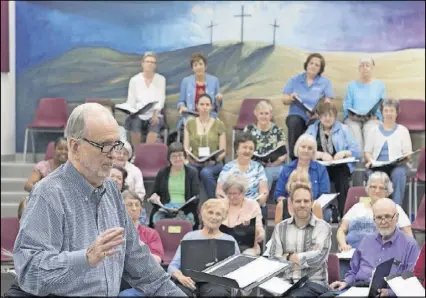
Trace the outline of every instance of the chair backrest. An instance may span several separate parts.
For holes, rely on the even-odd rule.
[[[404,99],[400,99],[400,111],[397,119],[397,123],[405,126],[410,131],[425,131],[425,108],[424,110],[425,100]]]
[[[67,107],[67,101],[63,98],[42,98],[39,103],[36,111],[34,120],[31,126],[36,127],[47,127],[64,128],[66,125],[68,116]]]
[[[416,174],[416,178],[419,180],[424,182],[426,180],[425,173],[425,149],[424,147],[421,151],[420,155],[420,159]]]
[[[365,188],[362,186],[355,186],[357,187],[353,187],[349,188],[346,199],[344,209],[344,214],[346,214],[349,209],[354,205],[359,202],[361,196],[362,197],[368,196],[367,195]]]
[[[165,254],[175,253],[182,239],[188,232],[192,231],[192,226],[190,222],[186,220],[167,219],[163,219],[156,222],[155,226],[155,230],[159,233],[163,246]]]
[[[1,248],[3,248],[9,251],[12,251],[14,246],[15,240],[17,236],[19,229],[19,221],[18,217],[2,217],[1,220]],[[7,260],[10,258],[4,257],[2,254],[1,259],[3,260]]]
[[[417,215],[413,223],[412,222],[412,227],[413,229],[425,231],[425,196],[424,196],[420,204]]]
[[[241,105],[236,126],[235,124],[234,129],[237,129],[242,130],[247,125],[255,122],[256,118],[254,114],[254,111],[256,104],[264,99],[247,98],[245,99],[244,99]]]
[[[53,142],[49,142],[49,143],[46,150],[44,160],[48,160],[53,158],[54,157],[54,153],[55,149],[54,150],[55,144],[55,142],[51,141]]]
[[[155,143],[153,144],[139,144],[135,149],[135,158],[134,163],[141,171],[144,178],[155,178],[158,171],[162,168],[166,167],[169,163],[167,159],[167,145],[162,143]]]
[[[329,253],[328,260],[328,282],[329,284],[335,281],[336,281],[340,280],[340,266],[338,257],[335,254]]]

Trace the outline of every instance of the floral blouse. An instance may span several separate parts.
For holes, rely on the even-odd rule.
[[[264,154],[276,148],[278,143],[281,142],[286,141],[286,137],[283,132],[282,129],[272,122],[269,131],[263,131],[257,128],[256,124],[247,125],[244,129],[245,132],[249,132],[255,137],[256,141],[256,146],[255,151],[259,154]]]

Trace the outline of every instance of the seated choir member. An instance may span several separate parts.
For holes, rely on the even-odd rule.
[[[215,197],[216,182],[217,178],[223,167],[223,161],[226,155],[226,128],[223,122],[216,118],[211,117],[211,112],[213,105],[213,99],[207,94],[201,94],[196,105],[200,117],[190,118],[184,128],[184,144],[185,150],[190,152],[197,157],[204,157],[209,155],[215,151],[221,149],[225,151],[215,158],[204,163],[199,163],[189,155],[187,157],[189,162],[189,166],[197,170],[200,174],[200,179],[203,184],[207,197],[211,198]]]
[[[68,160],[68,150],[66,138],[60,137],[56,139],[54,146],[54,154],[52,159],[46,160],[41,161],[36,164],[31,175],[28,179],[24,186],[24,189],[29,192],[30,192],[35,184],[52,172],[57,168],[63,164]]]
[[[270,258],[282,258],[292,262],[293,270],[285,272],[282,278],[288,282],[297,282],[300,278],[313,271],[315,272],[302,287],[293,290],[287,295],[293,297],[316,297],[327,292],[328,280],[327,262],[331,244],[331,236],[332,232],[329,224],[323,220],[317,218],[312,214],[313,196],[311,189],[308,184],[296,183],[293,188],[290,197],[291,202],[294,211],[294,215],[275,226],[272,236],[272,241],[269,254]]]
[[[291,199],[290,201],[288,197],[284,199],[279,201],[276,206],[274,223],[277,224],[284,220],[289,218],[294,215],[293,208],[291,204]],[[289,195],[291,195],[292,189],[297,183],[302,183],[306,184],[311,188],[311,182],[310,182],[308,173],[304,171],[300,172],[296,170],[292,172],[287,183],[286,188]],[[322,209],[320,204],[314,201],[312,209],[313,209],[313,214],[319,219],[323,219]]]
[[[200,192],[198,174],[196,170],[184,164],[186,154],[183,145],[177,142],[174,142],[168,146],[168,158],[170,165],[160,170],[157,174],[151,194],[149,199],[153,205],[149,222],[150,227],[154,227],[157,221],[166,218],[173,218],[167,212],[160,210],[159,203],[169,208],[179,208],[185,204],[185,202],[195,196],[199,196]],[[190,221],[194,229],[198,229],[199,223],[197,212],[198,203],[190,203],[184,212],[179,210],[177,218]]]
[[[373,211],[373,206],[382,199],[389,197],[393,190],[392,184],[386,173],[380,172],[375,172],[370,176],[366,186],[368,197],[364,198],[360,198],[360,201],[351,207],[342,219],[341,223],[336,235],[339,250],[342,251],[350,250],[352,248],[358,248],[363,238],[376,232],[376,223],[374,222]],[[396,205],[399,214],[397,224],[398,227],[409,236],[413,237],[410,220],[400,205]]]
[[[414,276],[416,276],[422,284],[424,288],[426,288],[425,283],[425,244],[423,244],[418,258],[415,265],[414,270],[413,269]]]
[[[323,97],[326,102],[330,102],[333,97],[333,93],[331,81],[322,75],[325,68],[325,59],[320,53],[313,53],[308,56],[304,65],[305,72],[291,77],[286,84],[283,90],[281,99],[284,105],[290,105],[288,115],[286,119],[286,123],[288,130],[288,149],[291,161],[296,158],[295,150],[294,147],[297,140],[306,130],[311,121],[317,119],[316,115],[312,116],[307,114],[304,110],[294,103],[296,97],[298,96],[302,101],[305,104],[311,108],[315,107],[319,100]]]
[[[159,133],[164,124],[163,115],[160,114],[164,106],[166,94],[166,81],[165,77],[155,72],[156,68],[157,58],[155,52],[146,52],[143,57],[141,63],[142,71],[132,77],[129,82],[127,102],[130,106],[136,109],[140,109],[148,103],[153,102],[157,102],[151,109],[140,115],[129,115],[126,119],[124,125],[127,131],[130,131],[131,142],[135,147],[141,143],[141,136],[142,130],[149,130],[146,139],[146,143],[151,144],[156,142]]]
[[[143,176],[141,170],[129,161],[133,155],[132,145],[127,141],[123,141],[124,145],[122,149],[118,151],[113,152],[113,161],[114,165],[124,168],[127,172],[127,177],[125,183],[130,191],[134,192],[143,200],[146,193],[144,185]]]
[[[330,193],[330,182],[326,167],[318,163],[315,159],[317,148],[317,143],[314,137],[307,134],[302,134],[299,138],[294,147],[294,152],[297,158],[297,159],[284,166],[282,170],[275,189],[274,197],[277,203],[284,199],[289,197],[286,187],[290,176],[293,171],[306,172],[308,173],[312,189],[313,197],[314,200],[318,199],[322,194]],[[325,221],[329,222],[331,218],[331,210],[330,207],[323,211],[323,216]]]
[[[360,76],[358,80],[354,80],[349,83],[343,103],[343,117],[344,123],[348,125],[351,130],[360,149],[360,154],[363,158],[364,146],[364,142],[367,138],[368,132],[373,128],[377,126],[383,118],[380,109],[378,109],[365,117],[360,117],[349,113],[349,108],[361,113],[366,113],[371,110],[378,101],[385,98],[385,85],[382,81],[373,79],[373,72],[375,65],[374,60],[370,57],[364,57],[359,60],[358,67]]]
[[[248,186],[247,179],[242,174],[233,174],[228,176],[223,185],[223,191],[226,197],[223,199],[226,206],[228,206],[228,210],[227,217],[223,220],[222,224],[230,228],[243,224],[244,225],[248,225],[251,219],[255,217],[255,230],[254,247],[249,247],[245,245],[240,245],[240,249],[244,255],[245,254],[255,256],[260,255],[260,248],[259,243],[262,243],[265,237],[265,231],[262,224],[262,216],[259,204],[253,200],[245,198]]]
[[[125,181],[127,177],[127,171],[123,168],[119,166],[115,165],[111,168],[109,177],[115,182],[119,190],[123,193],[123,191],[127,189],[127,187],[125,183]]]
[[[307,128],[306,133],[311,135],[316,139],[317,145],[316,159],[326,161],[338,160],[350,157],[359,158],[360,156],[358,146],[349,128],[337,120],[337,108],[333,102],[328,103],[322,102],[318,104],[317,111],[320,118]],[[356,166],[356,163],[346,163],[327,167],[327,171],[331,182],[334,183],[335,189],[339,194],[337,198],[340,219],[343,215],[346,197],[349,187],[349,179]]]
[[[384,118],[382,123],[375,127],[369,132],[365,145],[365,156],[366,162],[365,166],[367,169],[371,167],[373,161],[389,161],[401,156],[406,155],[412,152],[412,144],[409,131],[405,126],[396,123],[399,111],[399,100],[387,99],[382,103],[381,110]],[[376,167],[366,171],[366,175],[370,175],[374,171],[382,171],[387,173],[391,179],[394,187],[394,191],[392,198],[396,204],[403,205],[408,169],[406,164],[410,159],[408,156],[404,161],[398,164],[390,165],[382,167]]]
[[[376,202],[373,207],[373,216],[377,229],[374,234],[365,236],[356,250],[350,261],[350,267],[343,281],[336,281],[331,283],[329,287],[332,291],[323,296],[332,297],[342,293],[352,286],[364,287],[368,287],[372,276],[372,271],[380,264],[392,258],[396,259],[389,275],[399,274],[408,271],[412,271],[416,262],[419,253],[419,249],[414,238],[407,235],[398,229],[397,225],[399,214],[396,204],[390,199],[384,198]],[[391,289],[387,288],[383,288],[378,290],[377,296],[384,297],[395,296]]]
[[[162,243],[160,236],[157,231],[153,229],[140,224],[139,219],[141,213],[143,209],[143,204],[142,200],[138,197],[136,193],[126,190],[122,194],[127,211],[135,226],[140,238],[140,242],[147,245],[154,259],[155,259],[160,265],[164,256],[164,251]],[[140,292],[135,289],[130,287],[123,279],[122,282],[120,296],[138,296]]]
[[[236,159],[225,164],[219,176],[215,194],[219,197],[225,197],[223,190],[223,185],[230,174],[241,174],[248,180],[248,188],[244,196],[247,199],[253,200],[258,198],[258,203],[261,207],[262,215],[266,220],[267,214],[266,201],[268,197],[268,187],[267,180],[264,168],[260,163],[252,160],[253,154],[256,147],[256,142],[250,132],[240,132],[237,136],[235,141],[234,148],[236,155]]]
[[[190,65],[194,74],[186,77],[181,81],[179,98],[177,104],[178,111],[181,116],[177,126],[179,130],[189,117],[182,116],[183,111],[197,111],[197,103],[201,94],[208,94],[212,100],[213,107],[211,111],[211,116],[217,119],[219,110],[223,105],[223,96],[220,90],[220,83],[217,77],[210,74],[206,73],[207,67],[207,59],[200,53],[193,53],[190,60]]]
[[[189,232],[183,237],[182,241],[193,240],[200,240],[217,239],[231,241],[235,243],[235,255],[240,253],[236,240],[231,236],[220,232],[219,228],[222,222],[227,216],[227,206],[223,203],[222,199],[209,199],[201,206],[201,218],[203,225],[202,229]],[[179,287],[190,297],[200,296],[203,297],[230,297],[231,293],[229,289],[221,286],[210,283],[197,283],[189,277],[184,275],[181,270],[181,245],[179,245],[174,257],[169,266],[167,271],[176,281]],[[204,253],[201,251],[197,253]]]
[[[247,125],[243,130],[252,134],[256,141],[256,146],[255,151],[259,154],[265,154],[281,145],[286,143],[286,138],[281,128],[272,122],[273,112],[273,108],[269,100],[262,100],[256,104],[254,112],[256,119],[255,123]],[[268,189],[271,190],[273,182],[277,180],[288,155],[284,154],[274,161],[267,163],[261,162],[265,169],[266,176],[268,181]]]

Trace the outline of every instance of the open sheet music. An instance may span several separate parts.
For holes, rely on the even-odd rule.
[[[160,202],[153,202],[153,204],[159,206],[161,211],[161,209],[170,213],[175,213],[182,210],[182,211],[190,204],[199,200],[200,199],[196,196],[194,196],[187,201],[179,208],[178,209],[174,208],[170,208],[166,207]]]
[[[358,160],[353,157],[348,157],[350,158],[347,158],[336,160],[327,161],[317,160],[317,162],[324,166],[331,166],[348,163],[354,162],[358,162],[360,160]]]
[[[278,277],[273,277],[273,278],[260,285],[259,288],[260,288],[274,295],[275,296],[279,296],[283,294],[289,289],[292,287],[292,284]]]
[[[158,103],[158,101],[153,101],[155,102],[150,102],[146,104],[139,108],[135,108],[126,102],[121,104],[116,104],[115,107],[116,109],[121,111],[125,113],[133,116],[134,115],[141,115],[146,113]]]
[[[213,152],[209,155],[204,157],[197,157],[193,154],[190,151],[186,150],[186,153],[197,162],[199,163],[203,163],[208,161],[211,160],[215,160],[220,154],[224,152],[224,149],[220,149]]]
[[[372,161],[372,163],[371,167],[374,168],[381,167],[389,165],[395,165],[403,161],[404,159],[417,153],[420,152],[420,149],[405,155],[400,156],[393,160],[389,161]]]
[[[373,116],[380,107],[381,103],[382,103],[383,99],[380,99],[368,112],[364,113],[357,111],[356,110],[352,108],[348,108],[348,110],[349,114],[355,116],[364,120],[368,120],[371,116]]]
[[[327,206],[328,206],[330,202],[336,198],[339,194],[340,193],[334,193],[332,194],[323,194],[316,200],[315,201],[320,204],[321,208],[323,209]]]
[[[355,250],[353,247],[352,249],[338,253],[335,255],[340,259],[345,259],[350,260],[352,258],[355,251]]]
[[[368,297],[369,293],[369,288],[367,287],[350,287],[348,290],[337,296],[340,297]]]
[[[401,274],[385,277],[386,282],[392,290],[396,295],[397,297],[401,297],[405,296],[410,297],[425,297],[425,290],[422,285],[417,278],[413,274],[413,272],[405,272]]]
[[[267,152],[263,154],[260,154],[256,152],[253,153],[253,160],[258,161],[265,163],[274,162],[281,156],[287,154],[287,150],[285,144],[280,144],[274,149]]]

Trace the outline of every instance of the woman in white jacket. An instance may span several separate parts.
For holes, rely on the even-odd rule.
[[[374,128],[369,132],[365,146],[364,151],[366,163],[365,165],[367,169],[366,173],[368,176],[374,171],[382,171],[387,173],[391,178],[394,189],[392,197],[395,203],[402,206],[405,193],[405,187],[407,176],[408,168],[406,164],[409,160],[408,156],[412,151],[412,143],[408,129],[402,125],[395,123],[399,112],[399,100],[388,99],[383,102],[381,109],[384,118],[383,123]],[[384,166],[376,167],[374,163],[381,162],[391,161],[402,156],[407,156],[402,162]]]

